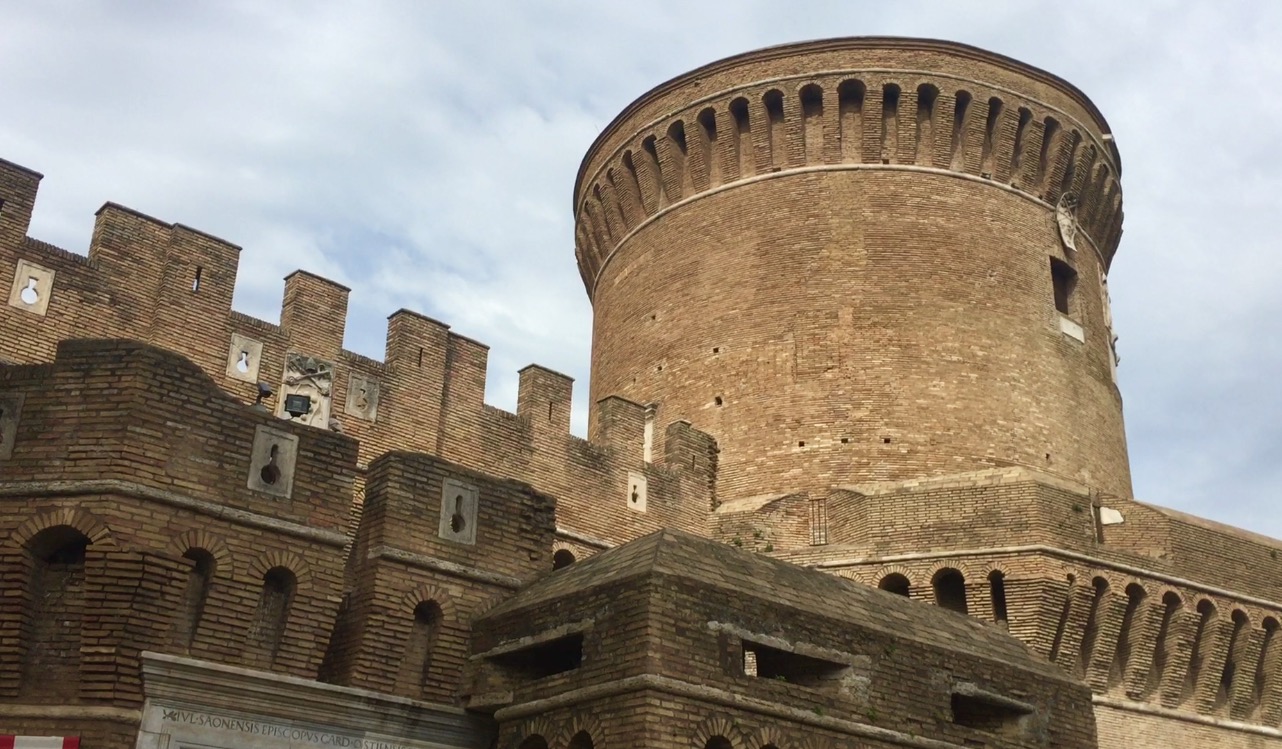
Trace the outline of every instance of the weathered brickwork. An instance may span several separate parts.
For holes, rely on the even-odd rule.
[[[547,730],[549,742],[570,740],[589,715],[636,715],[631,725],[601,721],[607,745],[703,747],[718,734],[735,746],[840,746],[854,739],[867,746],[899,746],[908,736],[929,735],[947,745],[1019,746],[1048,740],[1059,746],[1094,746],[1089,690],[1025,651],[1014,638],[973,620],[914,605],[889,595],[690,536],[666,532],[601,555],[532,585],[478,621],[473,646],[480,664],[473,705],[493,709],[510,747],[523,746],[529,735]],[[530,653],[570,639],[580,658],[556,674],[530,673],[525,665]],[[1012,712],[981,728],[969,724],[967,694],[993,709],[1004,703]],[[641,706],[625,707],[619,699],[637,691],[648,698]]]
[[[583,162],[576,193],[578,259],[594,306],[593,393],[661,403],[661,419],[683,418],[716,437],[721,450],[719,488],[730,497],[828,487],[835,484],[944,474],[1012,462],[1051,470],[1122,496],[1131,494],[1119,398],[1112,376],[1112,339],[1101,285],[1121,230],[1119,167],[1106,122],[1076,89],[1039,71],[992,55],[958,54],[952,45],[872,40],[776,48],[712,64],[661,86],[634,103],[607,128]],[[1084,334],[1084,343],[1065,334],[1053,297],[1051,258],[1074,270],[1077,279],[1064,316]],[[1059,235],[1055,209],[1065,195],[1078,201],[1076,252],[1066,248]]]
[[[383,362],[343,349],[348,289],[301,270],[287,277],[278,325],[231,310],[240,247],[108,202],[99,212],[85,257],[26,236],[41,175],[0,161],[0,412],[0,734],[81,735],[85,749],[185,745],[341,749],[667,747],[754,749],[793,747],[1257,747],[1282,745],[1282,542],[1132,500],[1106,277],[1121,236],[1120,158],[1105,120],[1081,91],[1054,76],[982,50],[930,40],[848,39],[771,48],[711,64],[647,92],[607,127],[583,161],[575,191],[576,257],[595,312],[588,441],[569,434],[572,379],[534,364],[521,370],[515,414],[483,403],[488,347],[407,309],[390,315]]]

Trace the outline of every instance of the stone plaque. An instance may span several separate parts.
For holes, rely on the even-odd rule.
[[[476,524],[478,505],[478,489],[474,486],[452,479],[446,479],[443,483],[442,491],[440,521],[438,535],[443,539],[459,543],[471,545],[476,541]]]
[[[226,373],[231,378],[251,382],[258,382],[260,364],[263,348],[262,342],[251,339],[237,333],[233,333],[228,355]]]
[[[286,498],[291,498],[298,446],[298,437],[286,431],[265,426],[259,426],[256,430],[251,455],[247,485],[249,489]]]
[[[42,316],[46,314],[53,288],[55,271],[44,268],[26,260],[19,260],[15,273],[9,298],[9,305]]]
[[[348,386],[344,410],[346,414],[373,422],[377,420],[380,381],[352,371],[349,375]]]

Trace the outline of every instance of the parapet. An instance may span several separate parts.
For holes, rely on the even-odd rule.
[[[669,525],[699,530],[715,489],[715,463],[684,448],[671,456],[665,446],[667,434],[644,407],[614,399],[597,405],[619,426],[585,441],[569,434],[573,379],[534,364],[521,371],[516,414],[484,404],[489,347],[454,331],[447,324],[403,308],[389,316],[383,362],[343,349],[349,288],[300,269],[286,277],[279,324],[257,319],[231,309],[241,248],[183,225],[167,223],[110,202],[98,211],[88,255],[77,255],[26,236],[40,175],[0,161],[0,277],[13,281],[9,303],[0,308],[0,359],[29,364],[53,361],[61,341],[72,338],[134,339],[181,354],[202,369],[208,381],[244,404],[260,402],[276,417],[323,431],[337,430],[356,439],[359,468],[390,451],[424,452],[493,475],[512,476],[560,499],[563,525],[572,533],[601,541],[596,549]],[[288,397],[306,397],[308,411],[292,417],[285,408]],[[708,438],[689,434],[679,443],[688,447]]]
[[[722,59],[670,80],[638,98],[607,126],[590,148],[580,168],[575,186],[576,256],[590,297],[594,297],[596,280],[620,242],[670,208],[728,188],[794,173],[849,169],[891,169],[946,173],[1012,190],[1063,214],[1108,267],[1121,235],[1120,158],[1107,122],[1084,93],[1056,76],[1011,59],[965,45],[931,40],[863,37],[783,45]]]

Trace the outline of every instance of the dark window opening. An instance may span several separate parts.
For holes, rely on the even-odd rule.
[[[908,578],[902,574],[898,573],[891,573],[882,578],[878,585],[879,589],[905,597],[910,597],[910,582]]]
[[[989,574],[990,595],[994,619],[996,623],[1004,625],[1008,622],[1008,614],[1004,573],[995,570]]]
[[[748,641],[743,641],[745,675],[754,675],[749,673],[748,664],[754,662],[756,678],[777,680],[816,688],[839,681],[846,673],[848,665],[785,651]]]
[[[947,568],[936,573],[932,582],[937,605],[941,607],[964,615],[968,613],[964,576],[958,570]]]
[[[566,549],[562,549],[555,552],[553,556],[553,569],[556,570],[567,567],[575,563],[576,559],[574,553]]]
[[[202,277],[203,268],[201,266],[197,266],[195,270],[192,286],[192,292],[198,292],[200,288]]]
[[[1072,300],[1077,280],[1077,272],[1067,263],[1057,258],[1051,258],[1050,264],[1053,287],[1054,303],[1057,310],[1061,315],[1070,316],[1072,309]]]
[[[709,738],[705,744],[703,749],[733,749],[733,745],[726,737],[718,735]]]
[[[527,680],[539,679],[578,669],[582,662],[583,634],[573,634],[511,652],[493,656],[489,659],[518,679]]]
[[[1001,734],[1009,734],[1019,729],[1021,719],[1030,713],[1026,710],[1013,705],[978,696],[953,693],[951,700],[953,719],[955,724],[982,731]]]

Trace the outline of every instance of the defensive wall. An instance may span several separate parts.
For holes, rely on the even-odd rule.
[[[570,435],[571,378],[533,364],[520,371],[516,414],[484,404],[488,347],[451,331],[448,325],[403,309],[389,317],[385,359],[381,362],[342,349],[349,289],[300,270],[286,278],[280,324],[261,321],[230,309],[241,248],[179,224],[168,224],[109,202],[98,211],[88,255],[78,255],[26,236],[41,175],[0,160],[0,267],[12,283],[9,303],[0,308],[0,359],[22,364],[51,361],[59,342],[71,338],[131,338],[174,351],[196,363],[218,386],[247,404],[258,401],[258,382],[276,391],[263,403],[278,416],[284,416],[285,396],[297,390],[317,404],[313,412],[295,420],[328,429],[335,427],[358,441],[355,505],[360,505],[366,467],[378,456],[393,450],[426,452],[486,473],[518,479],[557,497],[563,548],[578,556],[667,526],[700,532],[713,500],[716,457],[713,442],[683,422],[656,424],[654,410],[618,397],[605,398],[593,406],[598,427],[592,442]]]
[[[556,503],[523,483],[490,477],[432,456],[389,452],[369,466],[366,511],[352,540],[348,509],[356,470],[357,442],[345,435],[286,422],[229,397],[200,369],[179,355],[135,341],[76,340],[60,343],[52,363],[0,367],[0,402],[10,425],[0,466],[0,569],[7,594],[0,602],[0,627],[10,634],[0,642],[0,726],[28,734],[43,725],[84,737],[87,746],[133,747],[146,690],[142,666],[149,652],[334,685],[451,707],[464,677],[472,618],[552,568]],[[460,710],[450,721],[469,726]]]

